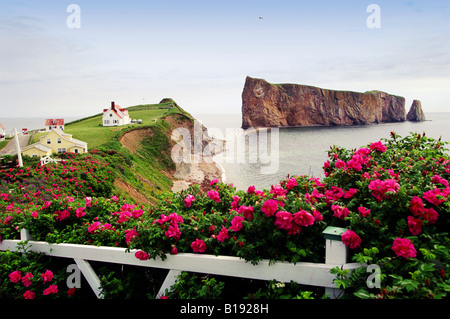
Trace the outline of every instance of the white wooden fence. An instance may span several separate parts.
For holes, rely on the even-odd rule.
[[[238,257],[209,255],[205,254],[180,253],[176,255],[167,255],[167,259],[163,260],[159,258],[142,261],[137,259],[134,255],[136,251],[125,252],[125,248],[69,244],[50,244],[46,242],[33,241],[27,230],[22,230],[20,240],[3,240],[0,244],[0,250],[20,251],[18,244],[27,240],[27,250],[44,253],[50,256],[68,258],[73,258],[89,284],[98,298],[102,298],[99,279],[88,261],[94,261],[166,269],[170,270],[156,297],[161,297],[175,282],[182,271],[220,275],[261,280],[287,282],[294,281],[300,284],[323,287],[330,298],[335,298],[341,294],[341,290],[337,288],[333,281],[336,277],[329,271],[336,266],[351,270],[361,267],[360,263],[346,263],[347,255],[347,250],[339,237],[346,229],[329,227],[324,231],[326,254],[324,263],[299,262],[295,264],[286,262],[277,262],[270,264],[269,260],[261,260],[257,265],[253,265]]]
[[[41,165],[41,166],[45,165],[49,163],[57,163],[61,161],[61,159],[56,159],[49,157],[51,156],[47,156],[45,157],[41,157],[40,161]]]

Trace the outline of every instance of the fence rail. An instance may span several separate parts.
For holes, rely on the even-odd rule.
[[[49,163],[57,163],[61,161],[61,159],[56,159],[49,157],[51,156],[47,156],[45,157],[41,157],[40,161],[41,165],[41,166],[45,165]]]
[[[161,297],[167,289],[175,283],[178,275],[183,271],[202,273],[261,280],[276,280],[282,282],[294,281],[300,284],[323,287],[330,298],[336,298],[341,292],[333,281],[336,277],[329,271],[336,266],[351,270],[361,267],[360,263],[346,263],[347,255],[347,249],[341,241],[339,234],[345,229],[337,228],[328,228],[324,231],[326,254],[324,263],[299,262],[295,264],[286,262],[278,262],[272,263],[268,260],[261,260],[256,266],[238,257],[228,256],[219,256],[204,254],[180,253],[176,255],[168,255],[165,260],[159,258],[142,261],[134,257],[135,249],[125,253],[125,248],[71,244],[52,244],[45,242],[33,241],[26,230],[22,230],[20,240],[3,240],[0,244],[0,250],[18,251],[22,249],[20,243],[27,240],[27,250],[46,254],[50,256],[74,259],[80,270],[98,298],[102,298],[99,279],[88,262],[93,261],[165,269],[170,270],[156,297]]]

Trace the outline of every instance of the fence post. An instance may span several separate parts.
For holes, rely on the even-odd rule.
[[[181,270],[173,270],[171,269],[166,277],[166,278],[161,287],[157,295],[158,300],[159,299],[164,295],[165,295],[165,289],[170,290],[171,286],[175,284],[177,282],[178,278],[181,274]]]
[[[32,236],[31,235],[27,229],[21,229],[20,234],[20,240],[23,241],[28,241],[33,240]]]
[[[343,243],[341,239],[341,235],[347,230],[344,228],[328,226],[323,232],[325,240],[325,263],[333,265],[344,265],[347,261],[347,247]],[[325,288],[325,291],[331,299],[336,299],[341,293],[342,295],[342,290],[337,288]]]

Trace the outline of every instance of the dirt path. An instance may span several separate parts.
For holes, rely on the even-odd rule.
[[[9,141],[9,142],[4,148],[0,150],[0,156],[7,155],[14,155],[17,153],[16,146],[16,139],[14,138]],[[30,135],[24,134],[18,134],[20,149],[22,150],[27,144],[30,137]]]

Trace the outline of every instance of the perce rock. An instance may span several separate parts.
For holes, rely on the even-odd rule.
[[[273,127],[314,126],[351,125],[390,122],[400,122],[406,120],[405,103],[405,98],[378,91],[372,91],[363,93],[347,91],[330,90],[311,86],[294,84],[271,84],[262,79],[247,77],[242,95],[242,128]]]

